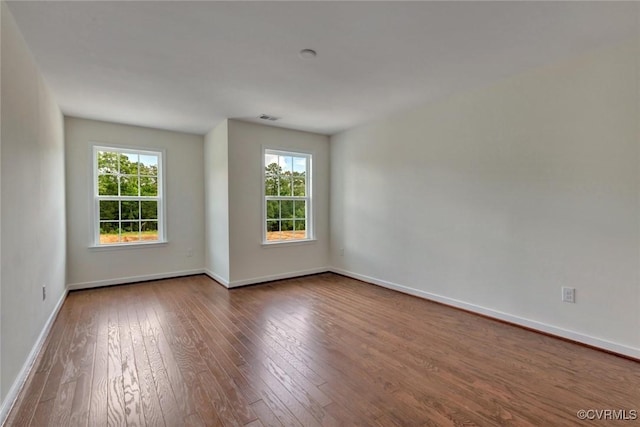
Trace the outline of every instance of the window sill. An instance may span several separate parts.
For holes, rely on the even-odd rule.
[[[128,249],[138,249],[145,248],[162,247],[167,245],[169,241],[161,241],[159,242],[135,243],[118,244],[106,245],[94,246],[90,246],[87,248],[91,251],[106,251]]]
[[[306,239],[304,240],[287,241],[269,242],[262,242],[261,244],[263,248],[268,248],[288,246],[292,246],[310,244],[315,244],[317,241],[317,239]]]

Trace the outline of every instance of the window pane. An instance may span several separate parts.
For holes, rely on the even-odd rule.
[[[293,194],[295,196],[304,196],[306,195],[305,180],[304,178],[294,177],[293,182],[294,183]]]
[[[140,240],[139,229],[139,222],[122,222],[121,231],[121,242],[127,242],[138,241]]]
[[[142,240],[159,241],[159,231],[164,225],[159,223],[160,218],[161,188],[161,154],[157,152],[138,152],[134,149],[122,149],[115,147],[95,149],[94,173],[97,177],[97,187],[94,192],[98,202],[98,216],[94,225],[99,228],[98,232],[100,244],[136,242]],[[112,200],[99,200],[103,198]]]
[[[311,220],[309,206],[311,200],[308,186],[310,183],[308,175],[311,162],[311,155],[272,151],[264,154],[265,180],[263,184],[265,189],[265,209],[264,220],[266,224],[266,241],[304,240],[308,238],[306,223]]]
[[[278,164],[278,156],[274,154],[265,154],[265,167],[269,170],[277,170]]]
[[[268,196],[277,196],[278,194],[278,179],[276,175],[266,175],[265,178],[265,195]]]
[[[278,240],[280,237],[280,221],[275,220],[277,221],[267,221],[266,225],[267,225],[266,239],[267,241]]]
[[[139,158],[140,166],[140,175],[158,176],[158,156],[145,154],[140,154]]]
[[[100,220],[104,221],[105,220],[115,220],[115,221],[119,220],[119,201],[100,201]]]
[[[287,174],[288,173],[290,175],[292,171],[293,162],[292,161],[292,157],[288,156],[279,156],[279,165],[281,169],[283,174]]]
[[[296,174],[305,175],[306,169],[306,158],[302,157],[294,157],[293,160],[293,171],[294,175]]]
[[[293,201],[291,200],[283,200],[279,203],[281,204],[281,208],[280,215],[281,213],[281,218],[286,219],[293,218]]]
[[[140,177],[140,196],[158,196],[158,179],[155,177]]]
[[[100,244],[111,244],[119,242],[119,229],[118,222],[100,222]]]
[[[98,165],[98,174],[118,174],[118,154],[114,152],[98,151],[97,155]]]
[[[276,200],[268,200],[267,203],[266,208],[267,212],[267,219],[279,219],[280,217],[280,202]]]
[[[138,176],[120,176],[120,196],[138,196]]]
[[[141,219],[149,219],[158,220],[157,207],[158,202],[156,201],[141,201]]]
[[[113,196],[118,196],[118,185],[117,176],[113,175],[98,175],[98,195]]]
[[[281,176],[280,178],[279,195],[282,196],[291,196],[292,192],[291,188],[292,184],[291,177],[289,176]]]
[[[281,234],[280,239],[285,240],[290,240],[296,238],[294,237],[293,224],[293,220],[283,220],[281,224]]]
[[[304,201],[294,201],[294,217],[298,219],[305,219],[306,217],[306,202]]]
[[[138,155],[136,154],[124,153],[120,153],[120,174],[137,175],[138,173]]]
[[[159,240],[158,225],[157,221],[143,221],[141,224],[141,239],[144,241],[154,241]]]
[[[121,220],[136,220],[140,219],[139,214],[140,202],[136,201],[121,201]]]
[[[294,238],[297,239],[303,239],[307,238],[306,225],[306,221],[302,220],[295,220],[294,223]]]
[[[265,175],[278,176],[282,174],[282,171],[280,167],[277,163],[270,163],[272,164],[268,164],[265,168]]]

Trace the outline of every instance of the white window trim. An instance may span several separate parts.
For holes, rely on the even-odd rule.
[[[101,142],[90,142],[90,147],[89,151],[90,163],[91,184],[89,189],[90,193],[90,228],[89,233],[90,239],[89,248],[96,250],[125,249],[162,246],[168,244],[166,221],[166,161],[166,149],[134,146]],[[115,151],[123,153],[130,153],[158,155],[158,194],[157,198],[158,202],[158,229],[159,239],[156,241],[145,241],[122,243],[104,244],[100,244],[100,228],[98,225],[100,216],[99,209],[99,198],[97,194],[98,182],[97,153],[99,150],[106,151]],[[139,197],[131,196],[131,200],[139,200]],[[118,196],[124,198],[128,196]]]
[[[262,146],[261,165],[261,198],[262,212],[261,216],[262,226],[261,243],[263,247],[270,247],[295,245],[312,243],[316,241],[315,234],[315,211],[313,197],[313,181],[313,161],[314,153],[310,151],[284,148],[276,148],[269,146]],[[266,216],[267,212],[266,205],[267,199],[265,193],[265,181],[266,177],[265,170],[265,158],[266,154],[285,155],[290,156],[305,157],[307,162],[307,177],[305,181],[306,187],[306,219],[307,237],[303,239],[271,241],[266,241],[266,235],[267,229],[266,224],[267,220]]]

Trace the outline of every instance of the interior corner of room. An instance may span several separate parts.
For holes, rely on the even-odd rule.
[[[204,133],[103,120],[63,112],[14,14],[26,20],[40,2],[21,5],[1,1],[0,300],[0,423],[7,415],[69,291],[204,273],[228,288],[325,272],[332,272],[640,360],[640,37],[597,43],[587,51],[557,48],[549,56],[553,61],[530,65],[523,58],[522,69],[490,79],[478,72],[460,91],[444,90],[428,102],[365,118],[346,128],[337,120],[334,128],[273,124],[243,117],[225,117]],[[89,145],[93,141],[165,150],[167,244],[121,250],[92,250]],[[264,227],[261,160],[264,147],[313,152],[314,242],[265,249],[261,237]],[[362,92],[365,102],[394,101],[394,85],[390,82],[381,98]],[[574,304],[561,300],[561,288],[574,289]],[[325,73],[340,81],[340,69],[321,69]],[[331,106],[331,101],[314,91],[319,103]],[[296,104],[283,102],[282,111],[296,110]],[[324,114],[310,106],[308,117],[315,113],[321,122]],[[626,7],[637,13],[640,5],[628,3]],[[70,83],[55,80],[56,88]]]

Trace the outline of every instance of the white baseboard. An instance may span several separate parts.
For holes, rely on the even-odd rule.
[[[271,281],[287,279],[316,274],[323,273],[330,270],[326,267],[325,267],[289,272],[278,274],[259,277],[247,279],[232,281],[230,282],[228,287],[232,288],[267,282]]]
[[[229,281],[223,278],[219,275],[211,271],[212,270],[205,269],[204,273],[211,278],[221,284],[227,288],[229,288]]]
[[[330,271],[328,267],[321,267],[312,269],[289,272],[273,275],[263,276],[254,278],[232,281],[227,281],[215,273],[214,273],[209,270],[205,270],[205,274],[228,288],[232,288],[250,285],[272,281],[299,277],[322,273]]]
[[[609,341],[544,323],[495,310],[447,297],[419,290],[387,281],[337,268],[331,267],[329,271],[376,285],[450,306],[466,310],[517,325],[532,329],[580,343],[636,359],[640,359],[640,349]]]
[[[65,289],[52,312],[46,322],[23,366],[16,378],[12,386],[5,397],[0,408],[0,426],[3,425],[19,394],[27,379],[30,372],[52,326],[56,317],[64,302],[69,291]]]
[[[115,285],[148,281],[194,275],[202,274],[206,273],[204,269],[194,269],[192,270],[187,270],[154,274],[116,278],[89,282],[70,284],[66,285],[68,290],[76,290]]]

